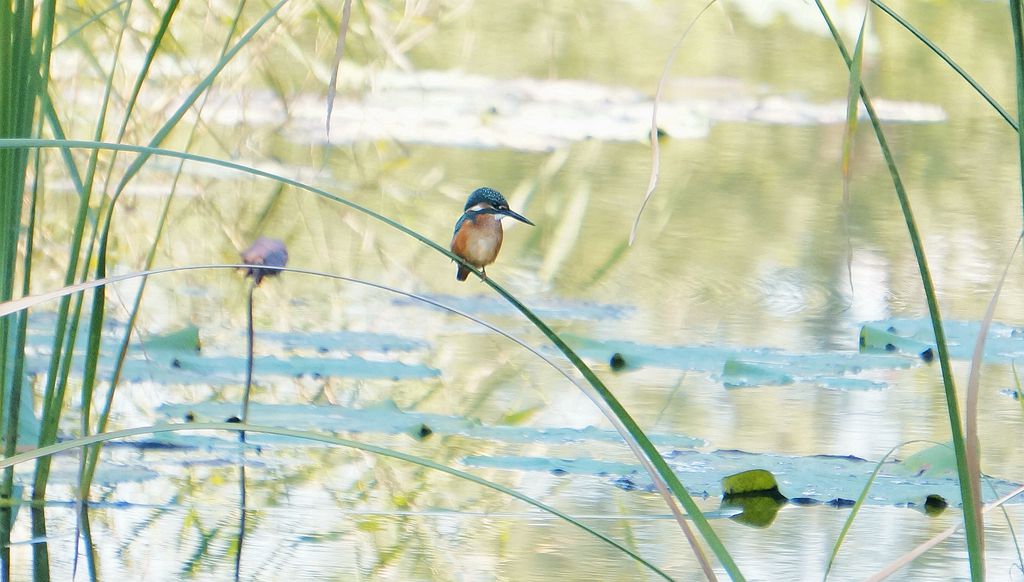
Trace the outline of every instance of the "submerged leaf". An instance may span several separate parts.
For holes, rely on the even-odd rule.
[[[179,351],[189,353],[199,352],[201,348],[201,344],[199,336],[199,328],[193,325],[189,325],[181,329],[169,333],[151,336],[145,340],[144,344],[145,350]]]
[[[778,512],[787,502],[785,497],[768,494],[745,494],[747,495],[729,496],[724,498],[721,505],[722,509],[741,509],[740,513],[731,516],[732,520],[751,527],[766,528],[772,524]]]

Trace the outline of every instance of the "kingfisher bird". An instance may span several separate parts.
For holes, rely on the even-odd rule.
[[[484,187],[477,189],[471,193],[466,202],[463,214],[456,223],[450,250],[473,266],[481,269],[486,279],[485,267],[495,261],[502,244],[503,234],[501,219],[507,216],[530,225],[535,225],[530,220],[511,210],[503,195],[494,189]],[[463,264],[458,264],[457,280],[465,282],[471,270]]]

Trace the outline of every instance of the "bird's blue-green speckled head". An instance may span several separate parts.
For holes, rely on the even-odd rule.
[[[491,188],[483,187],[473,191],[468,198],[465,205],[464,210],[468,210],[471,208],[480,204],[487,204],[497,209],[508,209],[508,203],[501,193]]]

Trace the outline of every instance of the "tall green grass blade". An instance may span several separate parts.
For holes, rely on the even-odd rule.
[[[120,8],[125,4],[133,0],[119,0],[107,6],[102,10],[93,14],[87,19],[77,26],[67,32],[64,37],[55,43],[54,48],[60,48],[65,44],[74,39],[78,38],[82,31],[96,23],[101,22],[106,15]]]
[[[996,111],[1015,131],[1020,126],[999,103],[970,75],[947,54],[925,35],[891,8],[879,0],[871,0],[871,2],[916,37],[957,73],[984,99],[993,107]]]
[[[328,85],[327,100],[326,123],[325,129],[328,142],[330,138],[331,120],[337,89],[337,84],[340,67],[343,58],[346,39],[349,28],[351,13],[351,0],[344,0],[342,10],[342,17],[339,27],[338,38],[333,59],[330,79]]]
[[[933,328],[943,381],[948,417],[957,463],[959,485],[963,502],[963,508],[970,567],[973,579],[980,580],[984,578],[984,562],[980,513],[976,509],[979,505],[970,484],[971,478],[967,460],[965,440],[955,385],[952,374],[948,349],[934,285],[928,265],[918,227],[911,208],[910,202],[872,102],[862,85],[861,99],[866,109],[895,188],[916,258]],[[821,0],[815,1],[848,68],[852,65],[852,58]]]
[[[0,468],[10,467],[32,460],[104,442],[132,437],[170,432],[197,431],[241,431],[273,435],[355,449],[371,454],[395,459],[451,475],[512,497],[559,518],[610,545],[623,554],[643,565],[663,579],[672,580],[667,574],[619,542],[597,531],[569,515],[517,491],[469,473],[440,464],[428,459],[370,444],[307,431],[301,431],[284,428],[233,423],[186,423],[188,424],[158,425],[133,428],[73,439],[0,459]]]
[[[1014,63],[1016,82],[1017,128],[1024,124],[1024,10],[1020,0],[1010,0],[1010,16],[1014,47]],[[1020,175],[1022,191],[1022,205],[1024,205],[1024,133],[1018,130],[1018,146],[1020,169]]]
[[[0,137],[26,137],[32,135],[36,107],[44,79],[48,77],[48,64],[52,40],[55,5],[52,0],[39,3],[38,11],[34,3],[26,0],[3,3],[0,9],[0,95]],[[22,230],[26,180],[29,152],[23,148],[0,152],[0,300],[9,300],[15,291],[20,239],[29,249],[34,231],[36,194],[31,197],[28,229]],[[25,342],[28,313],[21,313],[17,317],[0,319],[0,417],[5,419],[3,427],[3,447],[5,452],[14,450],[17,443],[22,391]],[[12,514],[5,510],[0,515],[0,577],[9,581],[11,574],[11,558],[9,546]],[[27,290],[31,268],[31,252],[21,259],[22,267],[21,294]],[[13,474],[6,470],[0,490],[0,498],[9,499],[13,494]],[[38,568],[46,551],[33,549]],[[39,177],[37,173],[35,184],[37,188]]]
[[[841,167],[843,182],[843,199],[844,207],[848,206],[850,199],[851,164],[852,158],[853,143],[856,133],[859,111],[864,34],[867,22],[868,8],[865,4],[864,12],[850,67],[846,122],[844,126],[842,157]]]
[[[64,399],[81,312],[82,298],[78,297],[72,314],[69,318],[70,303],[64,301],[59,308],[49,371],[43,399],[43,427],[39,441],[41,445],[53,442],[62,412]],[[76,280],[86,224],[99,151],[94,149],[90,154],[84,182],[79,192],[79,207],[76,215],[69,252],[69,261],[65,275],[65,283]],[[121,26],[115,46],[111,69],[107,76],[94,130],[94,139],[102,139],[120,48],[127,26],[128,15],[131,5],[130,1],[121,13]],[[49,472],[49,459],[43,459],[37,464],[33,490],[34,499],[44,499]],[[87,397],[92,381],[86,381],[82,385],[83,426],[87,426],[90,413],[91,395]],[[93,325],[89,340],[90,346],[98,341],[99,328]],[[87,367],[85,374],[88,380],[91,371]],[[92,243],[86,255],[91,253]]]

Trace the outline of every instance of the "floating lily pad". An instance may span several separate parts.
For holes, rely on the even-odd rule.
[[[918,362],[909,358],[857,353],[794,354],[772,349],[746,349],[710,346],[661,346],[623,341],[605,341],[567,335],[566,339],[581,355],[597,360],[607,361],[615,355],[628,364],[627,370],[645,367],[655,367],[706,372],[720,377],[723,385],[730,388],[756,386],[784,385],[796,382],[812,383],[826,388],[848,390],[880,389],[885,387],[884,383],[872,379],[851,377],[866,370],[908,368]]]
[[[722,478],[723,496],[732,496],[744,494],[766,494],[771,492],[778,493],[778,484],[773,474],[769,471],[762,469],[753,469],[730,475]]]
[[[427,378],[439,376],[439,370],[420,364],[406,364],[401,362],[368,360],[357,356],[339,358],[319,357],[297,357],[280,358],[273,356],[262,356],[255,359],[254,372],[257,379],[264,377],[341,377],[365,379],[381,378],[394,380]],[[122,372],[122,380],[131,382],[150,381],[166,384],[187,384],[220,385],[239,383],[245,380],[246,358],[239,356],[211,357],[181,354],[151,353],[148,359],[131,358],[125,361]],[[36,356],[26,359],[26,369],[31,373],[45,373],[49,366],[48,358]],[[112,357],[101,357],[99,372],[102,376],[108,376],[113,370]],[[76,358],[74,369],[81,370],[85,358]]]
[[[784,371],[784,367],[776,365],[740,361],[730,358],[725,362],[722,373],[722,381],[726,388],[765,385],[781,385],[794,383],[793,377]]]
[[[899,349],[906,345],[908,352],[935,346],[935,338],[929,319],[894,319],[866,323],[863,328],[862,339],[867,332],[871,347],[877,348],[883,334],[887,334],[890,340],[904,343],[893,344]],[[987,335],[983,355],[985,362],[1009,362],[1015,359],[1024,358],[1024,328],[992,321]],[[980,328],[980,321],[944,320],[943,326],[951,359],[970,360]],[[874,338],[879,338],[878,342],[870,341]]]
[[[957,469],[955,452],[952,446],[939,444],[929,447],[911,455],[898,464],[893,465],[890,469],[891,475],[914,477],[957,477]]]
[[[531,310],[541,318],[547,320],[598,320],[621,319],[634,311],[632,307],[621,305],[565,300],[540,300],[528,302]],[[520,312],[503,299],[485,295],[465,296],[443,295],[427,295],[428,298],[466,313],[475,314],[516,315]],[[393,300],[395,304],[423,306],[423,303],[409,299],[401,298]]]
[[[666,456],[667,461],[692,495],[700,497],[721,496],[723,492],[721,481],[725,476],[755,468],[769,471],[775,476],[781,494],[807,503],[817,501],[842,506],[857,498],[877,464],[852,456],[815,456],[793,457],[722,450],[709,453],[691,450],[676,450]],[[959,487],[955,476],[913,477],[897,474],[900,462],[887,463],[873,485],[865,502],[870,505],[921,505],[929,495],[938,495],[955,505],[960,503]],[[524,471],[539,470],[556,474],[560,471],[577,473],[582,466],[598,469],[592,474],[606,477],[611,485],[625,489],[653,491],[653,486],[647,474],[638,466],[628,464],[616,473],[609,473],[613,466],[589,458],[581,466],[563,459],[509,456],[503,457],[471,456],[462,460],[466,465]],[[984,492],[985,500],[991,500],[1014,489],[1018,484],[998,479],[989,479]]]
[[[398,351],[403,352],[424,349],[430,346],[426,342],[414,339],[387,334],[380,334],[364,332],[337,331],[335,332],[262,332],[257,336],[260,341],[274,342],[291,349],[311,349],[322,352],[334,351],[357,352],[373,352],[386,353]]]
[[[144,342],[144,349],[149,350],[176,351],[188,353],[198,352],[201,348],[198,326],[190,325],[178,330],[164,334],[149,337]]]
[[[250,404],[249,423],[258,425],[283,426],[294,429],[362,433],[407,434],[422,439],[425,426],[432,435],[457,435],[503,442],[560,444],[583,441],[621,442],[622,438],[617,432],[590,427],[580,429],[556,427],[488,426],[469,418],[436,414],[402,411],[391,400],[371,407],[361,408],[299,404]],[[190,413],[195,421],[209,421],[220,422],[239,413],[239,405],[234,403],[208,402],[196,404],[167,404],[160,407],[157,412],[171,418],[180,419]],[[682,435],[654,435],[649,435],[654,443],[664,446],[693,448],[705,445],[703,440]],[[250,440],[262,438],[254,435]]]

